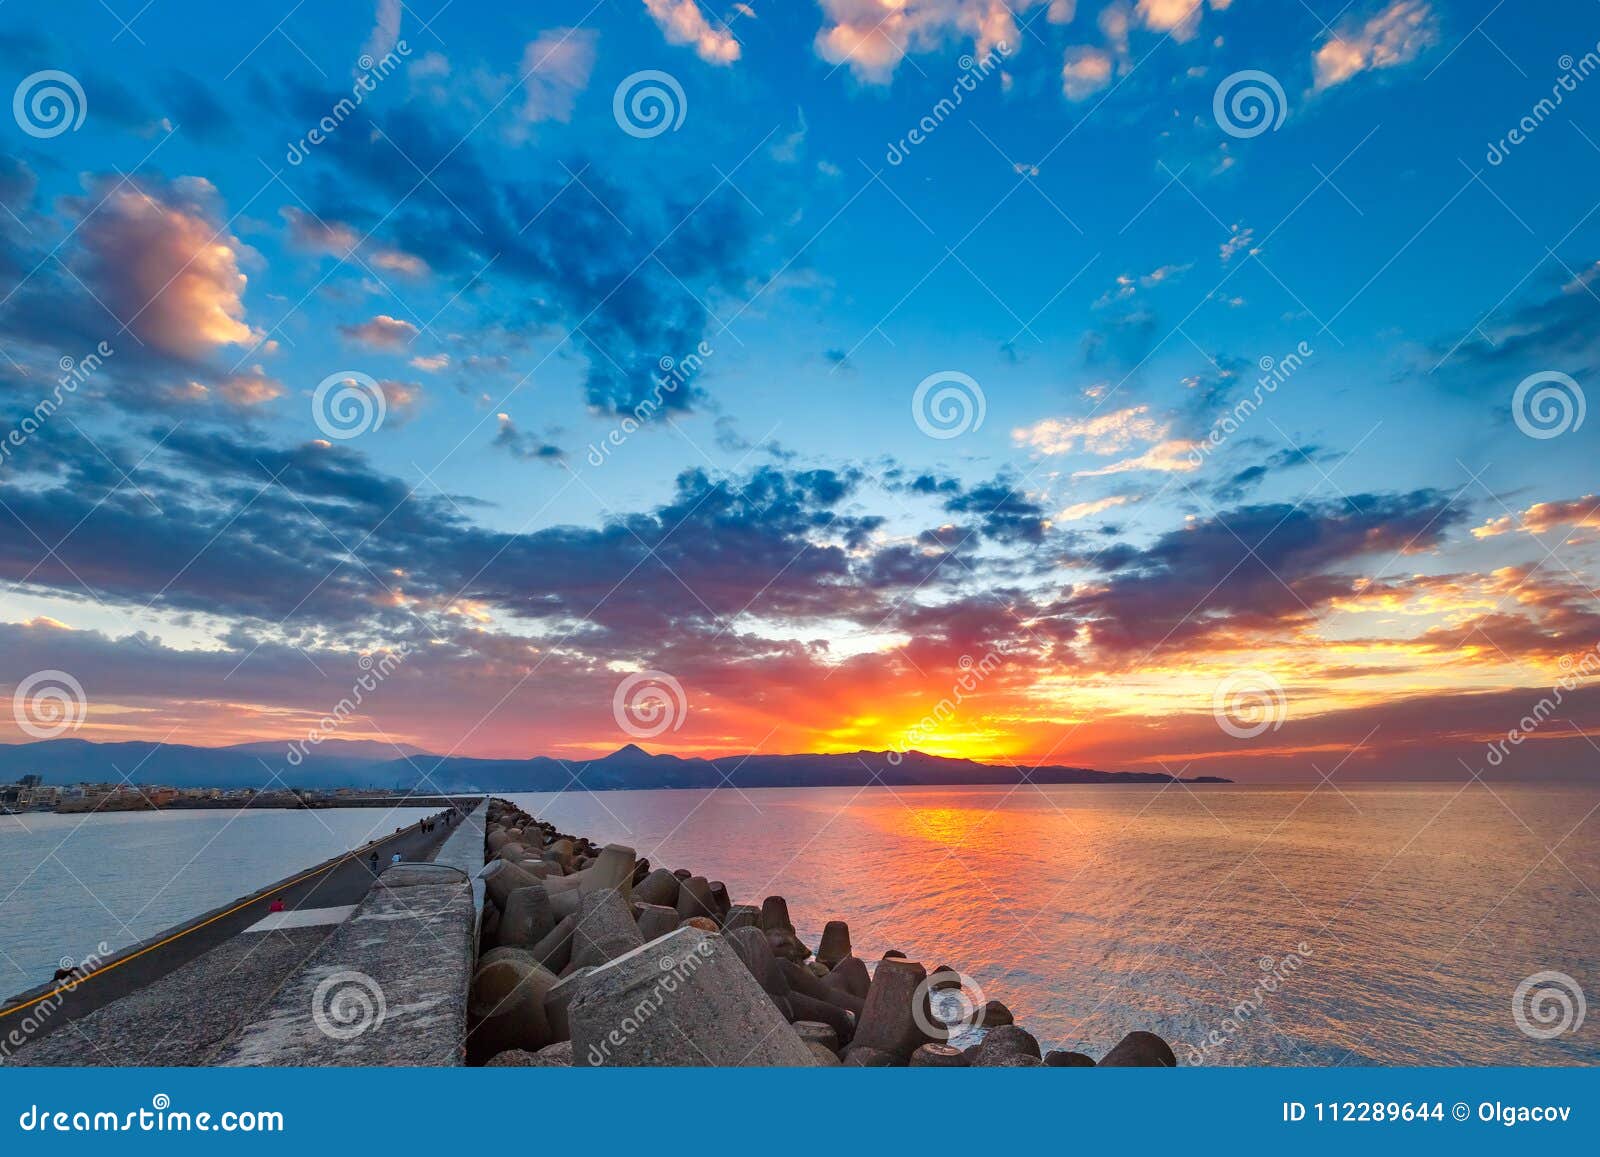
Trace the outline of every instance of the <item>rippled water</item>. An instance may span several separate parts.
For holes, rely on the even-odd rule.
[[[658,865],[688,868],[726,882],[737,903],[782,893],[803,938],[814,947],[826,919],[847,918],[858,954],[873,959],[889,948],[966,971],[1047,1044],[1099,1055],[1129,1029],[1148,1027],[1172,1041],[1183,1063],[1229,1064],[1600,1064],[1600,1007],[1576,1031],[1542,1042],[1518,1029],[1512,996],[1523,979],[1546,970],[1562,972],[1600,1000],[1600,790],[1574,788],[1392,785],[1345,789],[1122,787],[611,792],[514,795],[522,807],[578,834],[630,844]]]
[[[352,808],[305,811],[259,809],[72,814],[40,813],[0,818],[0,998],[48,980],[63,958],[80,960],[102,942],[116,950],[431,814],[428,808]]]

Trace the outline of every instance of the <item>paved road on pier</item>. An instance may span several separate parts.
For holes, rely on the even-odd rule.
[[[272,885],[255,894],[159,934],[147,944],[108,961],[68,987],[65,982],[0,1008],[0,1042],[6,1054],[161,978],[235,936],[268,915],[272,901],[282,899],[287,909],[329,908],[360,903],[376,878],[368,860],[372,851],[378,852],[380,872],[397,852],[407,861],[427,861],[457,827],[437,821],[432,832],[422,832],[420,822]]]

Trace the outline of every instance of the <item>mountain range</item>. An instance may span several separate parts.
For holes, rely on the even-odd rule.
[[[0,746],[0,782],[37,772],[46,784],[122,781],[183,787],[290,787],[303,788],[366,787],[452,791],[555,791],[575,787],[596,790],[735,787],[1012,785],[1026,780],[1038,784],[1158,783],[1231,783],[1214,775],[1183,779],[1155,772],[1111,772],[1057,764],[1024,769],[913,752],[862,751],[837,754],[754,755],[709,759],[653,754],[631,743],[600,758],[575,761],[542,756],[519,759],[486,759],[440,755],[374,741],[328,739],[308,751],[298,764],[289,764],[287,743],[268,741],[221,747],[131,741],[100,743],[71,737]]]

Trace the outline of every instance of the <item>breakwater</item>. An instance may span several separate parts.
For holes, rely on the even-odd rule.
[[[65,961],[54,979],[0,1004],[0,1065],[189,1065],[217,1063],[218,1051],[237,1030],[254,1023],[288,983],[327,960],[348,959],[348,970],[368,967],[388,981],[399,1005],[392,1028],[402,1033],[427,999],[412,978],[425,978],[460,1007],[459,1024],[433,1023],[432,1033],[448,1041],[426,1054],[434,1064],[459,1059],[464,1023],[465,992],[471,973],[475,917],[468,876],[482,867],[482,798],[459,798],[448,811],[423,819],[121,949],[106,949]],[[366,1042],[365,1064],[411,1055],[405,1045],[379,1035]],[[346,923],[356,923],[362,935],[345,934],[331,947],[327,942]],[[445,928],[453,919],[460,931],[454,946]],[[453,872],[425,862],[431,857],[454,866]]]
[[[871,966],[855,952],[847,921],[829,921],[815,950],[798,939],[783,896],[767,896],[758,904],[735,902],[724,885],[686,868],[655,867],[624,845],[599,845],[562,831],[497,798],[486,809],[479,948],[467,1011],[467,1063],[497,1066],[724,1065],[979,1067],[1175,1066],[1176,1058],[1164,1040],[1149,1032],[1131,1031],[1095,1058],[1078,1052],[1046,1051],[1003,1001],[988,999],[974,979],[943,962],[929,968],[891,949]]]

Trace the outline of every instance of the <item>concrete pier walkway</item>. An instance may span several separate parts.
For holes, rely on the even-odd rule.
[[[0,1009],[0,1064],[196,1064],[272,995],[288,974],[314,951],[366,895],[376,879],[369,857],[376,851],[380,873],[397,853],[407,862],[429,861],[458,829],[460,814],[453,824],[438,822],[426,833],[418,823],[286,879],[119,952],[85,977],[22,993]],[[480,799],[459,800],[465,813],[477,809]],[[282,900],[285,913],[270,913],[273,902]]]

